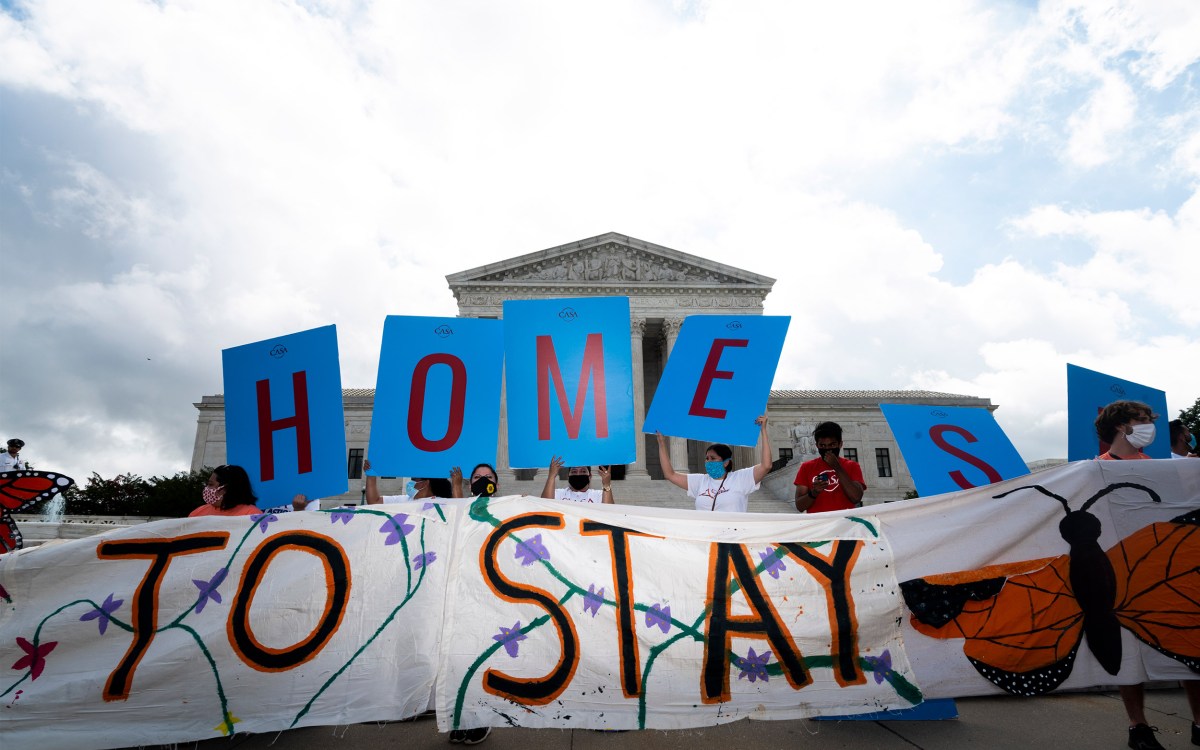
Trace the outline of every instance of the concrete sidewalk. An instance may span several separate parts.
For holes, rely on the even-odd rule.
[[[773,750],[800,746],[823,750],[904,749],[932,750],[1033,748],[1080,749],[1126,748],[1126,717],[1116,691],[1027,698],[1006,697],[965,698],[957,700],[959,719],[940,721],[742,721],[715,727],[669,731],[650,730],[620,733],[570,730],[496,729],[481,747],[490,750],[697,750],[701,748],[736,748],[740,750]],[[264,735],[243,735],[195,743],[196,750],[323,750],[428,749],[447,750],[448,735],[438,733],[434,719],[426,718],[410,722],[305,728]],[[1191,715],[1182,689],[1151,690],[1147,697],[1147,715],[1160,728],[1159,741],[1168,749],[1194,748],[1190,743]]]

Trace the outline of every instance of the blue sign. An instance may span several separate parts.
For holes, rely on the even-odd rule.
[[[760,430],[754,419],[765,413],[770,390],[790,320],[787,316],[743,316],[692,315],[685,319],[656,390],[644,424],[645,432],[752,447],[757,443]]]
[[[982,408],[916,405],[880,404],[885,416],[911,473],[917,492],[923,497],[977,487],[1028,474],[1028,468],[989,410]]]
[[[1068,461],[1092,459],[1108,450],[1108,445],[1100,442],[1095,430],[1095,420],[1099,412],[1110,403],[1121,400],[1137,401],[1148,405],[1159,417],[1156,421],[1156,439],[1142,451],[1152,458],[1170,458],[1169,424],[1165,392],[1160,390],[1067,363],[1068,423]]]
[[[481,462],[495,463],[498,441],[502,360],[503,322],[489,319],[387,316],[384,326],[368,455],[372,465],[369,474],[387,476],[447,477],[455,465],[466,471]]]
[[[569,465],[625,464],[635,460],[632,354],[628,297],[590,297],[552,300],[506,301],[503,308],[508,434],[510,465],[515,468],[546,467],[554,455],[562,456]]]
[[[336,327],[332,325],[223,350],[223,365],[228,463],[246,468],[261,509],[289,505],[294,494],[303,493],[313,499],[342,494],[348,491],[344,418]]]

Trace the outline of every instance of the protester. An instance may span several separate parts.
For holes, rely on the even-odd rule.
[[[818,425],[812,434],[819,454],[818,458],[802,463],[794,480],[795,488],[794,500],[796,509],[801,512],[815,513],[861,507],[863,494],[866,488],[860,465],[853,461],[840,458],[842,443],[842,428],[835,422],[827,421]]]
[[[566,500],[581,503],[604,503],[611,504],[615,502],[611,485],[611,469],[605,465],[598,468],[602,484],[602,490],[589,489],[592,473],[591,466],[573,466],[568,471],[568,488],[556,489],[555,485],[559,471],[563,465],[562,457],[553,456],[549,469],[549,473],[541,497],[548,499]]]
[[[1111,445],[1109,450],[1099,456],[1098,460],[1143,460],[1151,458],[1141,450],[1154,441],[1156,431],[1154,423],[1156,416],[1148,405],[1134,401],[1116,401],[1103,408],[1094,423],[1098,439]],[[1153,735],[1158,729],[1149,725],[1144,710],[1145,684],[1119,686],[1120,694],[1129,720],[1128,746],[1134,750],[1165,750]],[[1182,680],[1181,684],[1185,691],[1192,714],[1191,740],[1193,744],[1200,745],[1200,680]]]
[[[497,472],[489,463],[480,463],[472,469],[468,487],[472,496],[481,497],[490,497],[495,496],[499,489]],[[460,467],[454,467],[451,471],[450,481],[452,490],[451,496],[455,498],[464,498],[463,477]]]
[[[7,449],[4,453],[0,454],[0,471],[13,471],[24,470],[28,468],[27,464],[23,461],[19,455],[19,451],[25,444],[23,440],[15,438],[7,440]]]
[[[223,465],[216,467],[208,479],[202,495],[205,503],[190,513],[188,517],[217,516],[237,516],[257,514],[262,512],[257,506],[257,499],[253,493],[248,475],[242,467],[234,465]]]
[[[399,495],[381,496],[378,487],[378,477],[368,474],[365,478],[365,484],[366,504],[394,503],[422,499],[447,498],[452,497],[452,490],[449,480],[441,478],[412,477],[406,484],[405,493]],[[369,471],[371,467],[369,459],[365,459],[363,465],[364,471]]]
[[[694,497],[697,511],[713,511],[746,512],[748,508],[748,495],[759,488],[759,483],[771,470],[772,462],[766,414],[754,419],[760,427],[761,458],[759,463],[746,469],[734,470],[731,447],[724,444],[713,444],[707,448],[705,458],[706,474],[680,474],[675,471],[670,462],[668,440],[661,433],[657,433],[660,463],[665,479],[688,492],[689,496]]]
[[[1171,458],[1183,458],[1196,457],[1196,437],[1180,418],[1169,422],[1171,449]]]

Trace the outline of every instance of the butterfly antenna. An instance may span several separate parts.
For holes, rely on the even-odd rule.
[[[1030,489],[1036,490],[1047,496],[1057,500],[1062,504],[1065,512],[1069,513],[1070,509],[1066,499],[1054,493],[1040,485],[1035,484],[1016,488],[998,495],[994,496],[994,499],[1000,499],[1021,490]]]
[[[1110,493],[1119,489],[1128,488],[1138,489],[1145,492],[1149,495],[1153,502],[1161,503],[1161,498],[1156,492],[1148,487],[1138,484],[1125,482],[1110,485],[1099,491],[1086,501],[1081,508],[1081,510],[1086,510],[1097,501]]]

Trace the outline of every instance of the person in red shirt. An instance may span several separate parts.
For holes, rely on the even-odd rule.
[[[800,466],[795,481],[795,506],[798,511],[813,513],[861,507],[863,494],[866,488],[861,469],[856,462],[840,458],[839,453],[842,446],[842,429],[836,422],[823,422],[812,432],[820,457],[805,462]]]
[[[1103,408],[1095,420],[1096,434],[1102,442],[1110,444],[1109,450],[1098,456],[1098,460],[1147,460],[1151,458],[1141,450],[1154,441],[1156,416],[1148,405],[1134,401],[1116,401]],[[1129,721],[1129,737],[1128,746],[1134,750],[1164,750],[1153,734],[1157,729],[1148,725],[1144,706],[1145,698],[1144,684],[1118,686]],[[1200,680],[1180,680],[1193,714],[1191,733],[1192,743],[1200,746]]]

